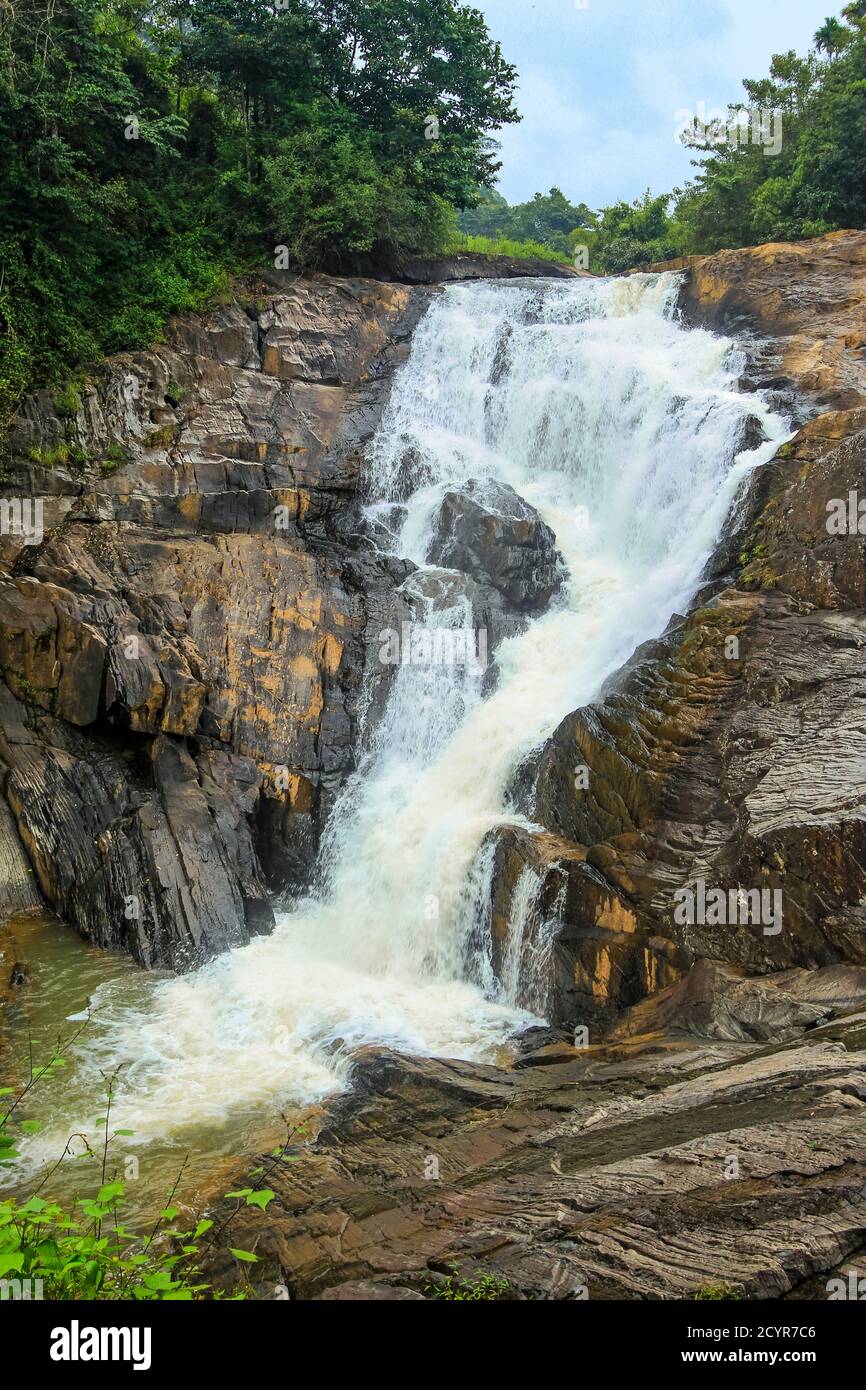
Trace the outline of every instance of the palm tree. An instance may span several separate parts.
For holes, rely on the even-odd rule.
[[[837,55],[850,41],[853,36],[851,30],[834,17],[828,17],[814,36],[814,42],[817,49],[824,52],[831,58]],[[866,0],[860,0],[861,4],[866,5]]]

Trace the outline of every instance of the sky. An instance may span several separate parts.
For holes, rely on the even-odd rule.
[[[690,177],[692,153],[676,143],[675,130],[683,112],[722,107],[743,97],[742,78],[767,76],[772,54],[792,49],[804,55],[826,15],[840,14],[846,0],[471,0],[485,14],[491,33],[520,74],[517,105],[524,120],[499,132],[503,162],[498,187],[510,202],[520,202],[557,184],[572,200],[597,208],[622,198],[631,201],[649,188],[655,194],[669,191]]]

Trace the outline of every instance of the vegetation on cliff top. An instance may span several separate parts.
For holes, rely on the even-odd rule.
[[[498,169],[490,132],[518,118],[513,105],[514,72],[490,37],[481,14],[455,0],[66,0],[7,0],[0,8],[0,364],[0,426],[23,391],[34,383],[62,379],[78,364],[111,351],[148,346],[170,313],[202,305],[225,285],[229,272],[268,264],[303,269],[376,249],[429,250],[445,244],[456,228],[452,209],[470,202]]]
[[[112,351],[148,347],[170,313],[202,307],[227,289],[231,273],[271,266],[296,269],[348,266],[356,254],[464,250],[570,259],[577,245],[587,245],[593,269],[612,272],[685,254],[866,226],[866,0],[856,0],[819,30],[809,55],[777,54],[767,78],[745,81],[746,107],[782,113],[782,147],[771,159],[760,141],[720,141],[716,130],[689,133],[697,174],[683,190],[592,211],[555,189],[511,208],[492,187],[498,167],[493,132],[519,118],[514,106],[515,73],[477,10],[457,0],[64,0],[3,0],[0,9],[0,433],[25,389],[63,380],[80,365]]]

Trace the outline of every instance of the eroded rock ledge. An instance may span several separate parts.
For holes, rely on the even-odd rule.
[[[259,1263],[249,1269],[257,1297],[371,1300],[429,1298],[452,1270],[471,1283],[480,1273],[503,1282],[502,1298],[544,1300],[691,1298],[712,1288],[730,1298],[827,1297],[826,1281],[861,1258],[866,1240],[866,1016],[861,1009],[783,1045],[701,1040],[681,1028],[578,1050],[560,1044],[541,1046],[512,1071],[365,1049],[355,1060],[353,1093],[329,1109],[314,1142],[286,1153],[287,1162],[261,1158],[249,1183],[275,1192],[265,1211],[230,1203],[212,1213],[225,1228],[207,1263],[208,1275],[232,1288],[239,1275],[228,1245],[256,1252]],[[866,1002],[866,970],[786,985],[820,1001],[825,1017],[854,997]],[[685,1022],[670,1009],[665,1024]]]
[[[184,967],[272,926],[271,891],[308,875],[319,829],[354,755],[358,695],[367,642],[407,615],[394,591],[407,567],[382,559],[355,533],[354,500],[362,447],[375,427],[393,371],[430,292],[368,281],[322,279],[259,287],[247,302],[232,302],[204,319],[174,320],[158,350],[112,358],[73,389],[73,406],[44,392],[28,400],[13,427],[5,495],[45,498],[42,544],[4,536],[0,580],[0,782],[4,795],[0,853],[10,872],[0,888],[0,912],[20,909],[44,900],[99,945],[126,948],[143,964]]]

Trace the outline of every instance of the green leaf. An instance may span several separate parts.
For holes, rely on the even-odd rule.
[[[125,1184],[122,1182],[116,1182],[106,1185],[100,1189],[96,1200],[101,1203],[110,1203],[118,1197],[123,1196],[125,1191]]]
[[[11,1254],[5,1255],[0,1255],[0,1277],[4,1277],[9,1272],[13,1270],[17,1271],[21,1271],[23,1267],[25,1259],[25,1253],[22,1251],[18,1251]]]
[[[238,1260],[246,1262],[258,1262],[258,1256],[250,1252],[234,1248],[230,1248],[230,1253],[235,1256]]]
[[[246,1205],[254,1205],[263,1210],[266,1209],[270,1201],[274,1199],[275,1193],[269,1189],[261,1189],[252,1193],[246,1200]]]
[[[47,1202],[36,1195],[32,1195],[19,1209],[19,1214],[23,1214],[38,1213],[44,1211],[48,1205]]]
[[[198,1222],[195,1229],[193,1237],[194,1240],[198,1240],[202,1234],[213,1227],[213,1221],[207,1219],[203,1219]]]

